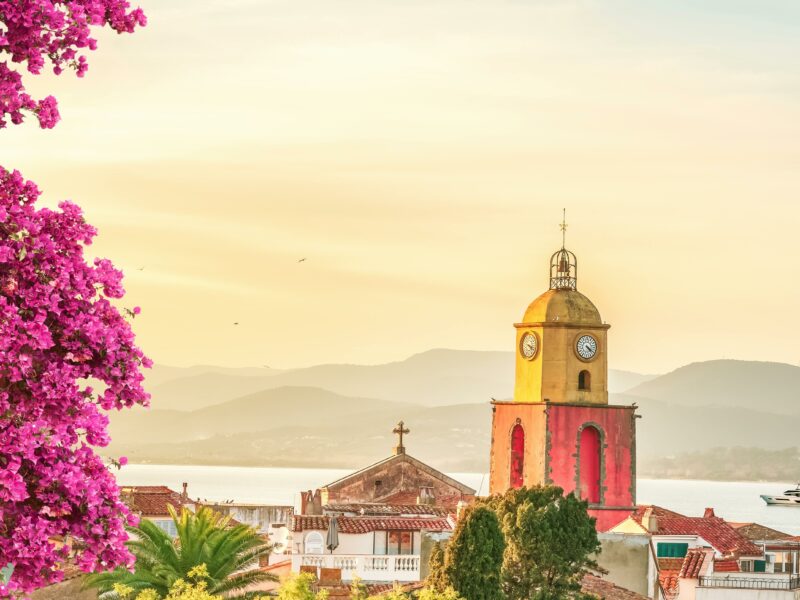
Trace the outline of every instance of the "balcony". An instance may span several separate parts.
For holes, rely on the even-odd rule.
[[[341,569],[343,581],[351,581],[355,575],[364,581],[375,582],[415,582],[420,580],[420,555],[366,555],[294,554],[292,558],[292,572],[298,572],[301,566],[310,566],[318,568],[330,568]]]
[[[738,575],[734,576],[723,576],[719,575],[711,576],[703,576],[699,577],[698,587],[703,588],[715,588],[761,590],[779,590],[788,591],[800,589],[800,576],[796,575],[766,574],[760,576],[752,573],[745,576]]]

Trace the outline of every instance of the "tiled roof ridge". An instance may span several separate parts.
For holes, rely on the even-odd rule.
[[[336,517],[340,533],[366,533],[378,530],[413,530],[428,529],[438,531],[449,531],[454,527],[446,517],[433,517],[417,516],[411,517],[389,516],[383,517],[377,516],[357,516],[355,517]],[[296,532],[307,530],[327,530],[332,517],[317,515],[293,515],[292,530]]]
[[[340,478],[323,486],[323,489],[328,489],[339,485],[353,478],[359,477],[380,466],[386,465],[391,462],[407,462],[435,477],[441,481],[459,490],[464,494],[473,495],[478,492],[468,486],[458,481],[439,470],[406,453],[401,453],[390,456]]]
[[[702,568],[706,555],[706,551],[702,548],[692,548],[687,553],[684,559],[679,573],[679,577],[684,578],[694,578],[698,577]]]
[[[702,538],[723,554],[733,554],[741,556],[758,556],[762,554],[761,549],[745,537],[720,516],[688,516],[654,505],[639,505],[632,518],[639,524],[646,528],[642,521],[647,509],[651,509],[656,518],[658,530],[655,535],[694,535]]]
[[[365,514],[375,513],[386,514],[429,514],[439,516],[445,516],[448,512],[450,508],[442,506],[425,504],[403,504],[379,502],[363,503],[365,502],[342,502],[340,503],[331,503],[323,506],[323,510],[342,512],[356,512],[365,511]]]

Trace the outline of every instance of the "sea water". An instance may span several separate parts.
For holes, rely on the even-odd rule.
[[[357,469],[324,469],[182,465],[152,465],[130,464],[116,472],[119,485],[165,485],[179,492],[183,482],[188,483],[189,497],[219,502],[228,500],[267,504],[294,505],[299,491],[317,489]],[[790,483],[735,482],[639,479],[637,483],[637,504],[654,504],[690,516],[701,516],[707,507],[713,508],[716,515],[733,522],[755,522],[794,535],[800,535],[800,507],[766,506],[759,494],[776,494],[795,487]],[[449,473],[450,476],[479,491],[481,495],[488,493],[488,474],[476,473]]]

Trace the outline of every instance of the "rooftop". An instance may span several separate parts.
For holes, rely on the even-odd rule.
[[[189,500],[183,497],[181,493],[175,491],[165,486],[127,486],[121,488],[121,499],[133,512],[145,517],[169,517],[169,506],[179,511],[186,504],[192,504]]]
[[[348,517],[344,516],[337,518],[340,533],[347,534],[354,534],[367,533],[375,531],[389,531],[393,530],[402,531],[417,530],[448,531],[453,529],[453,525],[447,518],[437,517]],[[331,518],[327,516],[303,515],[294,515],[292,522],[292,532],[298,532],[312,530],[327,531]]]
[[[700,537],[711,545],[721,554],[727,556],[762,556],[762,550],[723,519],[714,515],[713,510],[708,508],[703,517],[689,517],[655,505],[644,505],[638,507],[631,517],[645,531],[649,531],[654,535],[692,535]],[[643,521],[655,517],[655,531],[650,531]]]
[[[348,503],[346,504],[331,504],[323,506],[323,511],[327,512],[344,513],[351,513],[365,515],[425,515],[446,517],[449,511],[446,507],[423,504],[414,504],[416,503],[402,504],[366,503]]]

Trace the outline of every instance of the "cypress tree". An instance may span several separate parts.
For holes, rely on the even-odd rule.
[[[445,572],[444,565],[444,551],[440,542],[436,542],[432,547],[429,562],[429,573],[426,579],[426,587],[439,592],[444,592],[451,584]]]
[[[468,600],[500,600],[504,597],[501,588],[501,570],[505,545],[504,537],[496,514],[490,509],[484,506],[475,506],[468,510],[459,521],[445,552],[443,569],[446,581],[462,597]]]

